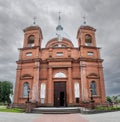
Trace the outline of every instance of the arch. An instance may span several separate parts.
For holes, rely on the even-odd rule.
[[[96,86],[96,81],[91,81],[90,87],[92,94],[93,95],[97,95]]]
[[[28,38],[28,46],[30,47],[34,46],[34,35],[30,35]]]
[[[26,82],[23,84],[23,97],[28,97],[29,84],[30,83]]]
[[[88,34],[86,34],[85,37],[85,42],[86,46],[91,46],[92,44],[92,36]]]
[[[64,73],[60,72],[56,73],[54,77],[57,78],[66,78],[66,75]]]
[[[63,38],[61,42],[58,41],[57,38],[52,38],[54,39],[49,40],[46,45],[45,47],[47,48],[51,47],[54,48],[61,47],[62,48],[69,47],[73,48],[74,46],[72,42],[68,39],[67,38]]]

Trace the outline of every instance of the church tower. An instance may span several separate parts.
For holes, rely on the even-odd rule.
[[[100,48],[96,46],[96,44],[95,31],[97,30],[90,26],[88,26],[85,24],[79,27],[77,34],[78,44],[78,45],[80,53],[80,58],[81,80],[81,92],[82,96],[81,100],[83,101],[87,101],[92,97],[95,101],[96,102],[105,102],[105,93],[103,69],[102,65],[103,59],[101,59],[100,54]]]
[[[30,97],[31,101],[36,102],[38,102],[39,98],[38,96],[39,96],[38,88],[39,82],[39,76],[40,58],[40,54],[42,38],[42,32],[40,27],[35,25],[33,26],[28,27],[23,30],[24,32],[24,37],[23,48],[19,48],[20,51],[19,56],[19,60],[17,62],[17,66],[16,83],[15,90],[14,103],[25,103],[25,101],[27,101],[28,94],[27,90],[30,89]]]

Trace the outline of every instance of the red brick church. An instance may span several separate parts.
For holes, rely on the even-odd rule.
[[[14,99],[14,104],[24,105],[27,100],[29,96],[31,102],[36,103],[41,106],[53,106],[57,107],[66,106],[74,106],[79,105],[82,101],[86,102],[91,101],[91,96],[96,103],[105,103],[105,92],[104,79],[103,68],[102,64],[103,60],[100,56],[100,48],[96,46],[95,31],[97,30],[92,27],[84,24],[78,28],[77,34],[78,46],[74,48],[73,42],[63,34],[64,32],[60,22],[60,15],[59,17],[59,23],[56,29],[56,36],[48,41],[44,48],[41,47],[41,42],[42,44],[43,38],[42,31],[40,27],[35,25],[28,27],[24,29],[24,36],[23,47],[19,49],[20,53],[19,54],[19,58],[17,62],[16,81]]]

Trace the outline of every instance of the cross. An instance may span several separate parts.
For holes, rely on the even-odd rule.
[[[59,11],[58,14],[59,12],[59,23],[61,18],[60,17],[60,14],[63,13]]]
[[[61,13],[63,13],[59,11],[58,14],[59,12],[59,17]]]
[[[35,26],[36,22],[37,17],[34,17],[33,20],[34,20],[33,23]]]
[[[83,19],[83,23],[85,26],[86,22],[86,17],[84,15]]]

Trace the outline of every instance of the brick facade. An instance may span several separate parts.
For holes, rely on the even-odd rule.
[[[77,34],[78,44],[78,48],[74,47],[72,41],[68,39],[63,37],[61,41],[56,38],[51,39],[46,45],[45,48],[40,47],[43,39],[41,28],[37,26],[31,26],[25,29],[24,30],[24,39],[23,48],[20,48],[19,59],[17,62],[17,67],[16,80],[14,100],[14,104],[25,104],[28,96],[27,91],[28,85],[30,89],[30,102],[37,103],[41,106],[54,106],[58,105],[55,102],[59,103],[58,106],[72,106],[79,105],[80,102],[85,101],[90,101],[91,97],[91,93],[93,98],[96,103],[105,103],[105,92],[104,79],[102,63],[103,61],[100,56],[99,48],[96,45],[95,33],[95,29],[89,26],[84,25],[79,28]],[[62,86],[58,87],[63,82],[67,85]],[[55,83],[58,84],[56,92],[55,89]],[[94,82],[93,87],[90,83]],[[65,87],[63,91],[62,87]],[[27,84],[25,87],[25,83]]]

